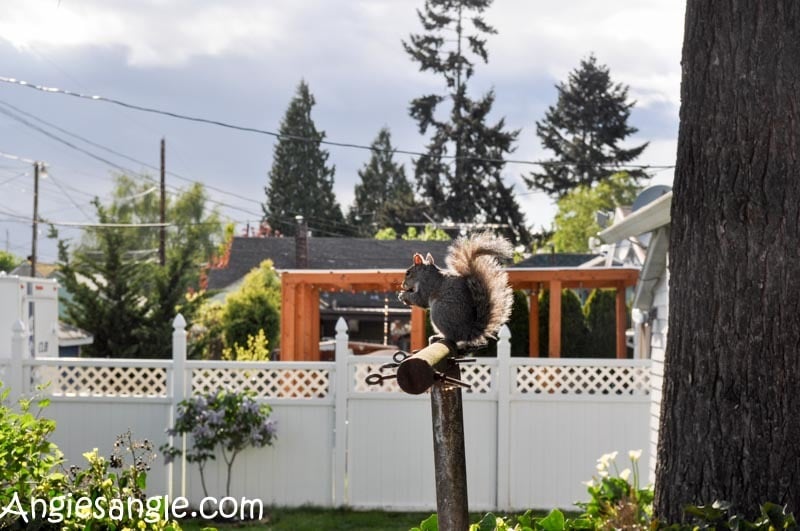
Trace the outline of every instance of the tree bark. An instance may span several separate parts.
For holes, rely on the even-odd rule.
[[[656,478],[655,514],[664,521],[681,521],[684,505],[729,500],[734,511],[752,517],[766,500],[786,505],[797,514],[800,510],[800,307],[800,95],[800,3],[795,0],[746,1],[726,0],[687,0],[683,53],[680,123],[670,242],[670,312]]]

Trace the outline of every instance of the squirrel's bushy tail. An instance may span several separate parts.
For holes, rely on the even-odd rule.
[[[486,232],[458,238],[450,248],[446,261],[447,266],[458,275],[467,278],[477,304],[477,313],[479,324],[486,335],[494,335],[509,318],[513,302],[513,292],[508,283],[508,276],[501,268],[497,258],[512,258],[513,248],[509,240]]]

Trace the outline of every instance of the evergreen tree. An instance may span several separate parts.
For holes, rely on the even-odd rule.
[[[400,233],[407,222],[415,220],[419,215],[412,188],[405,175],[405,168],[394,161],[390,130],[383,127],[371,145],[372,157],[358,173],[361,181],[355,188],[355,200],[348,214],[348,222],[358,228],[360,236],[372,237],[378,229],[391,228]]]
[[[147,323],[147,308],[142,303],[141,297],[146,283],[144,271],[135,260],[126,255],[125,233],[119,229],[96,230],[95,238],[96,246],[95,250],[80,249],[70,256],[66,243],[59,240],[59,281],[71,296],[60,301],[65,309],[65,321],[90,332],[94,338],[93,343],[83,348],[83,352],[89,357],[118,357],[133,358],[146,357],[146,345],[142,340],[141,333]],[[111,221],[105,209],[95,202],[100,223],[107,223]]]
[[[482,13],[491,5],[491,0],[426,0],[423,10],[417,12],[425,33],[411,35],[402,45],[422,71],[430,71],[443,77],[448,94],[427,94],[412,100],[409,114],[417,121],[420,133],[424,135],[431,129],[432,135],[426,149],[428,153],[416,160],[415,175],[418,187],[432,217],[445,221],[507,224],[506,236],[525,242],[529,239],[522,214],[510,188],[502,180],[503,157],[513,151],[518,132],[506,130],[504,118],[491,125],[487,122],[494,100],[493,90],[476,100],[467,95],[467,83],[474,73],[474,63],[469,56],[474,56],[485,62],[489,61],[485,37],[497,31],[483,20]],[[446,118],[437,113],[440,104],[449,99],[452,105]]]
[[[537,136],[541,139],[543,146],[554,153],[555,157],[542,165],[541,173],[533,172],[524,179],[530,188],[543,191],[555,198],[561,198],[570,190],[580,185],[589,186],[606,179],[639,156],[649,143],[628,149],[618,146],[630,135],[636,133],[637,129],[627,124],[634,102],[628,102],[628,86],[612,83],[608,67],[598,64],[593,54],[586,59],[582,60],[580,66],[569,74],[568,82],[557,85],[558,100],[555,106],[550,106],[543,120],[536,123]],[[636,180],[647,177],[646,173],[639,168],[628,172]]]
[[[206,209],[206,196],[202,185],[193,185],[190,189],[171,198],[167,206],[167,221],[173,224],[167,232],[165,267],[161,267],[155,259],[159,236],[158,229],[143,227],[101,227],[89,229],[79,246],[71,254],[66,242],[59,242],[60,281],[72,297],[63,301],[66,308],[66,321],[93,333],[94,343],[84,351],[90,356],[166,358],[171,355],[172,320],[179,311],[190,323],[205,294],[190,295],[190,291],[198,286],[201,268],[213,252],[221,229],[217,211]],[[119,175],[111,203],[105,206],[94,200],[99,223],[134,224],[158,221],[158,202],[152,198],[151,185]]]
[[[305,81],[300,81],[295,97],[291,101],[279,128],[280,138],[274,148],[273,163],[269,175],[269,183],[265,188],[267,202],[262,206],[267,222],[275,229],[286,235],[294,235],[296,227],[295,216],[302,215],[311,224],[325,225],[329,235],[341,235],[344,222],[343,214],[333,192],[335,166],[327,166],[329,153],[319,145],[325,136],[324,132],[318,131],[311,117],[311,111],[316,102]]]

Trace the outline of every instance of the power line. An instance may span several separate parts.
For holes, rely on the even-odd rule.
[[[136,174],[138,172],[134,172],[109,160],[99,156],[55,135],[44,129],[28,121],[12,112],[5,109],[0,109],[0,113],[27,126],[28,127],[37,131],[52,139],[84,154],[92,158],[123,172]]]
[[[146,180],[156,182],[152,177],[140,173],[110,161],[53,134],[8,110],[0,108],[0,114],[3,114],[14,120],[43,134],[48,137],[89,156],[126,174],[133,175],[137,175]],[[221,206],[259,217],[262,215],[215,199],[209,198],[208,202]],[[66,133],[79,138],[83,141],[113,152],[110,148],[105,148],[99,145],[72,133]],[[3,154],[10,158],[17,160],[27,161],[28,159],[11,155]],[[179,177],[193,183],[197,183],[207,187],[209,187],[203,183],[185,178]],[[170,190],[174,192],[179,190],[173,186],[169,186]],[[0,105],[9,105],[4,102],[0,102]],[[116,155],[125,156],[118,153],[114,152]],[[228,193],[237,197],[236,194]]]
[[[205,118],[186,115],[180,113],[158,109],[125,102],[121,100],[98,95],[88,95],[64,89],[33,84],[19,79],[0,76],[0,82],[17,85],[50,94],[60,94],[93,101],[102,101],[133,110],[167,116],[178,119],[222,127],[234,130],[270,136],[279,139],[306,142],[338,147],[365,150],[373,152],[387,152],[420,157],[433,157],[430,154],[402,149],[382,150],[367,145],[345,142],[339,142],[303,136],[278,133],[273,131]],[[512,164],[541,166],[545,164],[571,166],[571,163],[555,161],[536,161],[485,157],[445,155],[436,155],[437,159],[466,160]],[[630,165],[612,166],[618,169],[672,169],[675,165]]]
[[[76,202],[68,192],[66,188],[61,184],[59,180],[55,178],[51,171],[51,173],[48,173],[49,180],[55,184],[62,192],[69,201],[76,208],[83,214],[86,219],[90,219],[91,217],[83,208],[81,205]]]
[[[159,171],[161,169],[156,166],[132,157],[108,147],[92,141],[82,136],[67,130],[59,126],[21,109],[7,102],[0,100],[0,104],[50,127],[62,133],[82,141],[92,146],[103,150],[115,155],[153,170]],[[203,183],[202,184],[207,188],[236,198],[241,200],[260,204],[260,201]],[[199,181],[185,177],[171,171],[166,171],[167,174],[186,182],[195,183]]]
[[[80,222],[58,221],[45,221],[43,221],[51,225],[70,227],[97,228],[151,228],[170,227],[174,224],[168,223],[90,223]]]

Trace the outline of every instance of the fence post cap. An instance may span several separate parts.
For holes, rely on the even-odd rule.
[[[12,330],[15,334],[20,335],[25,333],[26,332],[26,328],[24,322],[21,320],[16,320],[13,324],[12,326]]]
[[[510,330],[508,326],[504,324],[505,325],[502,325],[499,331],[498,337],[501,339],[509,339],[511,338],[511,334]]]
[[[184,318],[181,313],[178,313],[173,321],[173,328],[176,329],[185,329],[186,325],[186,322]]]
[[[336,323],[335,330],[335,331],[340,333],[348,331],[348,327],[346,321],[341,317],[339,317]]]

